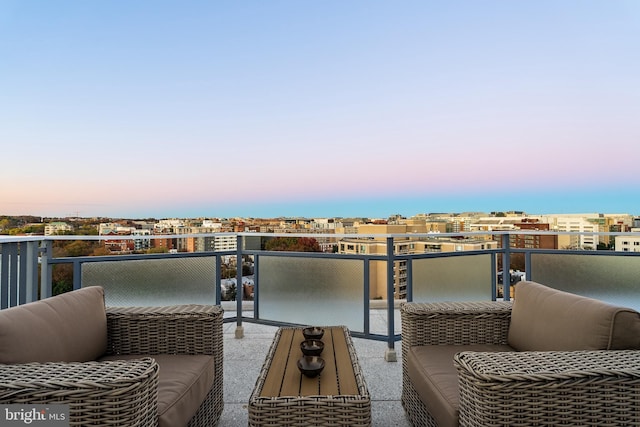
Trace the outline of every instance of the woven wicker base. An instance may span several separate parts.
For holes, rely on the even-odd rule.
[[[347,353],[350,360],[349,369],[354,368],[351,377],[355,376],[355,394],[345,395],[274,396],[263,396],[262,392],[271,367],[279,340],[283,332],[295,328],[283,328],[279,329],[273,342],[249,402],[249,426],[298,426],[302,427],[311,426],[371,426],[371,411],[370,396],[365,383],[348,330],[344,327],[340,327],[344,332]]]
[[[640,426],[640,354],[637,350],[625,351],[609,351],[487,353],[483,352],[461,352],[454,357],[454,362],[458,368],[461,392],[460,411],[460,425],[469,426],[575,426]]]
[[[488,344],[506,344],[511,312],[511,303],[505,302],[443,302],[441,303],[406,303],[401,306],[402,332],[402,343],[403,383],[401,400],[407,416],[414,426],[427,427],[437,427],[436,422],[421,400],[407,373],[407,357],[410,347],[414,346],[435,345],[445,344],[449,345]]]
[[[56,403],[69,405],[69,426],[157,426],[157,395],[158,365],[152,358],[125,361],[58,363],[33,363],[13,365],[0,365],[0,377],[2,381],[0,388],[0,403],[23,404],[33,404]]]
[[[437,427],[436,421],[434,420],[421,400],[416,390],[410,380],[407,377],[403,383],[403,390],[401,398],[401,401],[409,420],[414,427]]]
[[[224,407],[223,394],[213,387],[209,392],[204,402],[203,402],[194,416],[189,422],[188,427],[208,427],[217,425],[221,417]]]
[[[223,410],[223,338],[222,334],[223,310],[218,306],[190,304],[160,307],[107,307],[107,356],[136,355],[135,359],[74,363],[32,363],[0,365],[0,403],[60,403],[69,405],[69,425],[74,426],[118,426],[153,427],[158,425],[158,365],[153,357],[160,354],[204,354],[214,356],[215,370],[212,387],[188,426],[213,426],[217,424]]]
[[[109,354],[202,354],[213,355],[215,359],[215,374],[214,383],[205,400],[189,423],[189,427],[212,426],[217,424],[224,408],[223,395],[223,340],[222,336],[223,312],[222,307],[191,304],[161,307],[111,307],[107,308],[108,339]]]
[[[466,427],[565,426],[640,426],[640,350],[602,350],[598,351],[484,352],[462,351],[454,356],[452,361],[457,369],[460,389],[459,425]],[[510,303],[498,302],[480,303],[407,303],[402,306],[403,389],[402,402],[410,421],[417,426],[432,426],[430,417],[407,373],[406,356],[410,347],[430,345],[505,344],[507,340],[510,315]]]

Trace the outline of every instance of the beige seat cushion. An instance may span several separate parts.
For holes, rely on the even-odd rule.
[[[408,352],[406,362],[408,375],[421,400],[437,422],[438,427],[458,427],[459,397],[458,375],[453,363],[453,356],[457,353],[463,351],[480,351],[484,352],[501,351],[514,351],[511,347],[504,345],[491,345],[476,344],[472,345],[432,345],[411,347]]]
[[[534,282],[522,281],[515,286],[515,295],[508,338],[508,343],[518,351],[563,351],[588,350],[629,349],[640,349],[640,313],[634,310],[610,305],[597,300],[557,290]]]
[[[107,347],[107,325],[103,289],[99,287],[88,287],[49,298],[0,311],[0,363],[6,364],[36,362],[82,362],[94,360],[103,355]]]
[[[188,422],[195,414],[212,387],[215,373],[214,360],[213,356],[205,355],[117,355],[101,358],[101,360],[135,359],[145,357],[153,357],[159,365],[158,405],[159,427],[176,427],[187,426]]]

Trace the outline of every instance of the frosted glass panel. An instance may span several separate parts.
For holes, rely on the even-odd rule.
[[[492,300],[492,280],[491,255],[487,254],[447,257],[414,260],[412,266],[413,270],[413,300],[419,302]]]
[[[344,325],[355,331],[364,331],[364,293],[363,286],[364,280],[363,261],[353,260],[260,256],[259,263],[259,300],[260,319],[307,325]]]
[[[215,275],[215,257],[167,259],[100,262],[83,263],[82,268],[82,287],[97,285],[102,286],[105,290],[106,306],[158,306],[178,304],[215,304],[216,300]]]
[[[640,310],[640,256],[607,256],[568,254],[531,254],[531,279],[554,288],[599,299],[614,304],[629,307]]]

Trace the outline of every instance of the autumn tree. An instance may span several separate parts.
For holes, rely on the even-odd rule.
[[[52,267],[52,291],[53,295],[61,294],[73,290],[73,264],[57,264]]]
[[[236,277],[237,273],[235,266],[231,266],[226,264],[222,264],[221,267],[221,278],[226,279]]]
[[[104,248],[100,242],[84,240],[55,240],[53,243],[53,255],[55,258],[103,255]],[[55,264],[52,268],[52,290],[54,295],[70,291],[73,286],[73,265],[69,263],[63,264]]]
[[[152,247],[146,250],[146,253],[151,254],[155,254],[168,253],[169,251],[169,249],[163,246],[161,247]]]
[[[296,237],[276,237],[265,242],[265,250],[274,251],[283,251],[306,252],[323,252],[318,242],[315,238],[303,237],[298,238]]]

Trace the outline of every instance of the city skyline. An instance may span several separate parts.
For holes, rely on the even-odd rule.
[[[302,3],[286,0],[275,2],[82,2],[70,0],[25,2],[8,0],[0,4],[0,140],[0,211],[7,215],[106,217],[384,217],[428,212],[509,211],[568,213],[621,212],[640,216],[640,189],[635,182],[640,153],[640,3],[633,1],[409,1],[398,3],[370,1]]]
[[[569,213],[540,211],[536,212],[518,211],[506,211],[492,210],[490,211],[427,212],[417,212],[407,215],[397,213],[383,217],[370,215],[346,216],[327,215],[323,216],[292,216],[284,215],[268,217],[234,216],[230,217],[218,216],[205,216],[183,217],[174,216],[124,217],[120,216],[112,217],[101,215],[90,217],[73,215],[63,216],[42,216],[30,214],[16,215],[11,215],[0,212],[0,218],[21,218],[30,217],[38,220],[37,222],[53,224],[58,223],[62,224],[66,221],[100,221],[105,224],[112,222],[116,224],[120,221],[154,221],[171,223],[175,222],[196,223],[201,222],[205,228],[217,222],[235,223],[236,220],[263,223],[271,221],[295,220],[308,221],[319,221],[324,222],[334,220],[338,222],[352,220],[366,224],[382,224],[393,223],[398,220],[409,220],[414,219],[430,221],[435,220],[460,218],[493,219],[499,219],[509,223],[524,218],[545,221],[549,218],[571,218],[587,220],[606,218],[625,218],[630,221],[640,221],[640,216],[627,212],[610,211]]]

